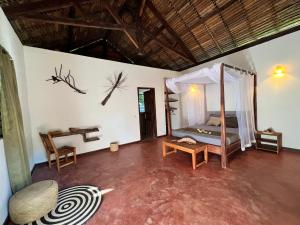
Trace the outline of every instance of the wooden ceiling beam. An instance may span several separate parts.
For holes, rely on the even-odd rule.
[[[22,4],[6,6],[2,8],[6,15],[11,19],[15,19],[22,15],[35,12],[45,12],[58,9],[65,8],[72,6],[75,2],[72,0],[50,0],[52,1],[47,0],[44,0],[35,2],[28,1]],[[84,3],[86,3],[92,0],[81,0],[76,2],[79,4]]]
[[[129,39],[135,47],[139,49],[140,48],[138,42],[134,36],[130,33],[129,29],[127,29],[121,18],[119,16],[117,12],[113,9],[109,3],[105,2],[104,1],[104,6],[110,14],[118,24],[122,27],[124,32]]]
[[[157,45],[158,44],[161,47],[166,49],[174,53],[175,54],[176,54],[182,58],[192,63],[194,63],[194,61],[189,57],[185,55],[187,54],[182,53],[177,50],[172,46],[171,46],[168,44],[163,42],[156,37],[150,32],[147,30],[143,28],[140,29],[145,33],[143,34],[145,34],[152,40],[150,41],[155,41]]]
[[[143,17],[142,16],[144,12],[146,0],[142,0],[141,3],[139,11],[139,17]]]
[[[174,37],[176,41],[182,49],[186,55],[192,63],[197,63],[196,59],[195,58],[191,52],[179,36],[170,26],[168,23],[161,14],[156,8],[150,0],[146,1],[146,6],[150,9],[154,16],[156,16],[169,33]]]
[[[90,28],[102,29],[113,30],[118,30],[123,31],[125,26],[121,26],[118,24],[103,22],[94,21],[81,19],[70,18],[51,16],[47,15],[33,14],[29,14],[27,15],[23,15],[22,18],[30,20],[37,22],[65,25],[72,26]]]

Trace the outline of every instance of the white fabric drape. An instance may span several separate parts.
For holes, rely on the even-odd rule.
[[[204,85],[190,85],[186,92],[184,92],[182,97],[185,108],[184,114],[183,116],[186,121],[187,121],[188,125],[189,126],[193,126],[197,124],[202,124],[206,122],[206,104],[205,89]]]
[[[220,83],[220,63],[218,64],[214,64],[212,68],[204,68],[194,72],[189,73],[179,77],[167,79],[166,82],[167,87],[175,93],[184,93],[184,102],[186,103],[187,111],[186,109],[187,115],[188,125],[193,125],[205,122],[206,116],[206,101],[204,84]],[[254,111],[253,103],[254,87],[254,77],[247,74],[242,74],[238,71],[225,67],[224,74],[224,83],[233,82],[237,85],[236,94],[236,111],[239,128],[239,134],[241,142],[241,149],[245,150],[246,147],[250,147],[252,142],[255,142],[255,134]],[[199,87],[199,92],[194,94],[190,93],[190,88],[193,84]]]
[[[255,132],[254,109],[253,99],[254,91],[254,77],[250,75],[240,74],[238,81],[238,86],[236,96],[236,113],[238,121],[239,130],[239,134],[241,142],[241,149],[244,151],[246,147],[250,147],[255,141]]]
[[[166,82],[167,87],[175,93],[178,94],[178,93],[182,93],[187,91],[189,86],[193,84],[197,84],[202,85],[209,84],[220,83],[220,63],[216,64],[214,64],[212,68],[204,68],[184,75],[174,78],[167,79]],[[237,79],[237,75],[226,69],[225,68],[224,75],[224,80],[226,83],[229,82],[233,82]]]

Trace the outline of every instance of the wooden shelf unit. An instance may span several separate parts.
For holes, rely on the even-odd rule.
[[[82,135],[83,139],[84,142],[88,142],[100,140],[100,138],[95,136],[96,137],[87,137],[87,133],[99,132],[99,129],[97,127],[95,128],[82,129],[76,128],[69,128],[69,131],[60,131],[62,130],[53,131],[49,132],[53,138],[60,137],[62,137],[74,135]]]
[[[267,151],[274,152],[278,154],[282,149],[282,133],[278,132],[273,132],[257,131],[256,136],[256,149],[258,150],[262,150]],[[273,137],[272,139],[269,137]],[[266,136],[268,137],[263,137]]]

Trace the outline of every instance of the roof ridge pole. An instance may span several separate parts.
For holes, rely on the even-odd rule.
[[[220,101],[221,105],[220,109],[221,115],[220,120],[221,118],[221,162],[222,168],[226,168],[227,167],[227,163],[226,144],[226,132],[225,113],[225,100],[224,81],[224,68],[225,66],[223,62],[220,66]]]

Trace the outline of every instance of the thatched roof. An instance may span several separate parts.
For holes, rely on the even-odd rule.
[[[210,60],[241,49],[300,29],[300,0],[294,0],[147,0],[113,0],[109,1],[99,0],[33,0],[29,1],[13,0],[0,0],[0,4],[18,35],[24,45],[39,47],[95,57],[175,70],[181,70]]]

